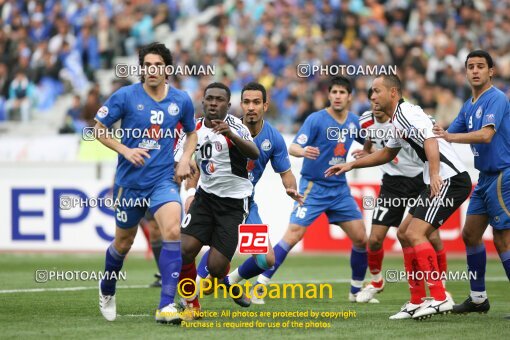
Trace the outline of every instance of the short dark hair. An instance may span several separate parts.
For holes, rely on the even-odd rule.
[[[143,66],[145,56],[149,54],[153,54],[161,56],[166,66],[172,65],[173,59],[170,50],[163,44],[158,42],[154,42],[147,45],[141,47],[139,51],[139,66]],[[142,82],[144,82],[144,78],[142,74],[140,78]]]
[[[351,94],[352,92],[352,86],[351,82],[347,77],[341,76],[334,76],[330,81],[329,87],[328,88],[328,92],[330,92],[333,87],[333,86],[337,85],[340,86],[345,87],[348,93]]]
[[[490,54],[487,52],[483,50],[477,50],[470,52],[467,56],[465,62],[465,67],[467,68],[468,59],[475,57],[480,57],[485,59],[487,63],[489,68],[493,68],[494,65],[493,60]]]
[[[400,80],[398,76],[397,75],[389,74],[382,74],[376,77],[377,78],[382,78],[385,87],[390,88],[394,87],[396,88],[399,95],[402,96],[402,85]]]
[[[227,93],[227,98],[229,102],[231,97],[231,92],[229,88],[224,84],[219,82],[214,82],[210,84],[204,89],[204,97],[207,90],[213,88],[217,88],[225,90]]]
[[[367,94],[369,101],[373,93],[373,90],[371,86],[368,90]]]
[[[259,83],[255,82],[250,82],[243,87],[241,94],[241,100],[243,97],[243,95],[245,91],[260,91],[262,94],[263,99],[263,103],[266,103],[267,99],[267,93],[265,87]]]

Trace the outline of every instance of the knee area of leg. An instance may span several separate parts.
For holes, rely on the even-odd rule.
[[[274,264],[274,257],[269,257],[265,255],[267,254],[257,254],[255,257],[255,261],[257,265],[260,269],[267,270],[271,268]]]
[[[209,272],[212,277],[219,278],[223,278],[225,275],[226,268],[220,268],[220,266],[212,265],[213,266],[208,266]]]

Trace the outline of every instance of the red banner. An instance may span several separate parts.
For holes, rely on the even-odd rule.
[[[351,249],[352,243],[345,233],[337,225],[330,225],[326,215],[322,213],[309,228],[303,239],[303,251],[325,251],[329,252],[348,251]],[[446,249],[449,253],[456,252],[460,254],[465,254],[465,247],[462,238],[462,230],[469,201],[469,199],[440,227],[440,235]],[[373,210],[364,210],[362,207],[362,197],[366,196],[377,197],[379,193],[380,184],[350,183],[351,193],[356,200],[363,214],[364,222],[368,232],[371,226],[371,219]],[[400,251],[401,248],[396,236],[396,228],[390,228],[384,243],[384,247],[385,251]],[[492,228],[489,226],[484,236],[485,245],[488,253],[496,253],[492,240]]]

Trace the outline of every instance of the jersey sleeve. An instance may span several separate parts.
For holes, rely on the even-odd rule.
[[[233,129],[241,138],[245,140],[252,141],[253,143],[253,138],[252,138],[248,128],[243,124],[239,124],[241,125],[238,127],[232,127],[231,125],[231,129]]]
[[[402,139],[398,138],[391,138],[387,141],[386,146],[386,147],[391,148],[400,148],[403,146],[402,143]]]
[[[112,126],[116,122],[121,119],[125,116],[124,104],[126,100],[125,89],[121,88],[110,96],[104,104],[98,111],[95,116],[95,120],[99,122],[108,128]]]
[[[405,116],[410,126],[411,131],[409,131],[411,135],[416,134],[418,138],[422,138],[425,140],[431,138],[436,138],[436,136],[433,132],[433,122],[431,118],[419,107],[415,106],[411,112],[411,114]]]
[[[278,173],[282,173],[288,171],[291,167],[289,156],[285,142],[281,134],[277,133],[274,136],[274,151],[271,157],[271,164],[274,171]]]
[[[486,113],[484,115],[482,123],[482,128],[488,126],[492,125],[497,132],[505,115],[508,114],[509,108],[509,104],[508,99],[502,96],[498,96],[489,102],[486,109],[485,108]]]
[[[188,94],[186,94],[186,98],[183,105],[183,112],[180,121],[183,127],[183,131],[186,133],[191,132],[195,130],[195,126],[194,109],[191,99]]]
[[[313,116],[309,116],[305,121],[294,138],[293,143],[300,145],[301,147],[305,147],[309,145],[314,136],[312,130],[312,125]]]
[[[361,136],[366,135],[361,132],[362,129],[360,123],[358,119],[355,119],[354,122],[356,127],[355,140],[362,145],[365,143],[365,138]]]
[[[465,112],[462,108],[461,110],[457,116],[454,120],[450,125],[447,130],[448,133],[464,133],[468,132],[466,123],[466,119],[465,115],[467,114]]]
[[[179,139],[174,149],[174,160],[175,162],[179,162],[183,154],[184,144],[186,139],[186,135],[184,133]]]

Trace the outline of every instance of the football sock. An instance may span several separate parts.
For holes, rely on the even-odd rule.
[[[504,268],[508,279],[510,280],[510,250],[500,254],[500,257]]]
[[[210,249],[205,252],[200,261],[197,270],[198,276],[201,276],[199,277],[204,278],[208,276],[209,272],[207,266]]]
[[[159,240],[155,241],[151,241],[151,246],[155,261],[159,269],[159,260],[162,247],[162,240]]]
[[[446,299],[445,289],[442,283],[439,278],[438,266],[436,253],[431,244],[427,241],[416,246],[414,248],[419,269],[423,274],[429,288],[430,294],[434,299],[438,301],[442,301]]]
[[[281,264],[282,264],[291,248],[289,244],[287,244],[283,239],[279,241],[279,243],[274,247],[275,259],[275,263],[273,267],[263,272],[261,275],[265,276],[265,277],[270,279],[275,273]],[[259,279],[258,282],[262,283]]]
[[[249,279],[264,272],[264,269],[260,268],[257,264],[255,258],[251,256],[245,261],[244,261],[242,265],[238,268],[238,272],[241,278],[244,279]]]
[[[368,266],[367,257],[367,252],[365,248],[359,248],[353,246],[351,252],[350,263],[352,271],[351,284],[351,293],[355,294],[361,290],[363,282],[366,272]]]
[[[443,248],[442,250],[436,251],[436,254],[438,266],[439,271],[443,285],[446,289],[446,277],[447,267],[446,250]]]
[[[107,279],[101,280],[101,288],[102,294],[107,295],[114,295],[116,290],[116,276],[117,278],[120,270],[121,270],[126,255],[122,255],[117,251],[112,242],[106,251],[105,264],[105,273],[109,273],[106,275]],[[117,275],[113,275],[114,272]]]
[[[422,298],[426,297],[425,285],[423,280],[417,280],[415,274],[418,270],[416,255],[413,247],[403,247],[404,260],[404,264],[407,276],[411,297],[410,302],[414,304],[422,304]]]
[[[181,271],[182,264],[181,249],[181,240],[177,241],[163,241],[159,264],[162,280],[161,295],[159,307],[160,309],[169,304],[173,303],[175,297],[177,285],[179,281],[179,274]],[[196,271],[192,278],[194,279],[196,275]]]
[[[481,294],[486,291],[485,286],[486,257],[485,244],[474,246],[470,246],[466,247],[467,262],[470,281],[471,295],[472,298],[475,303],[480,303],[485,300],[484,295],[485,294]]]
[[[384,256],[384,248],[381,247],[381,249],[373,251],[373,250],[368,249],[368,265],[372,278],[372,284],[377,283],[381,283],[382,279],[382,274],[381,272],[382,268],[382,264]]]

